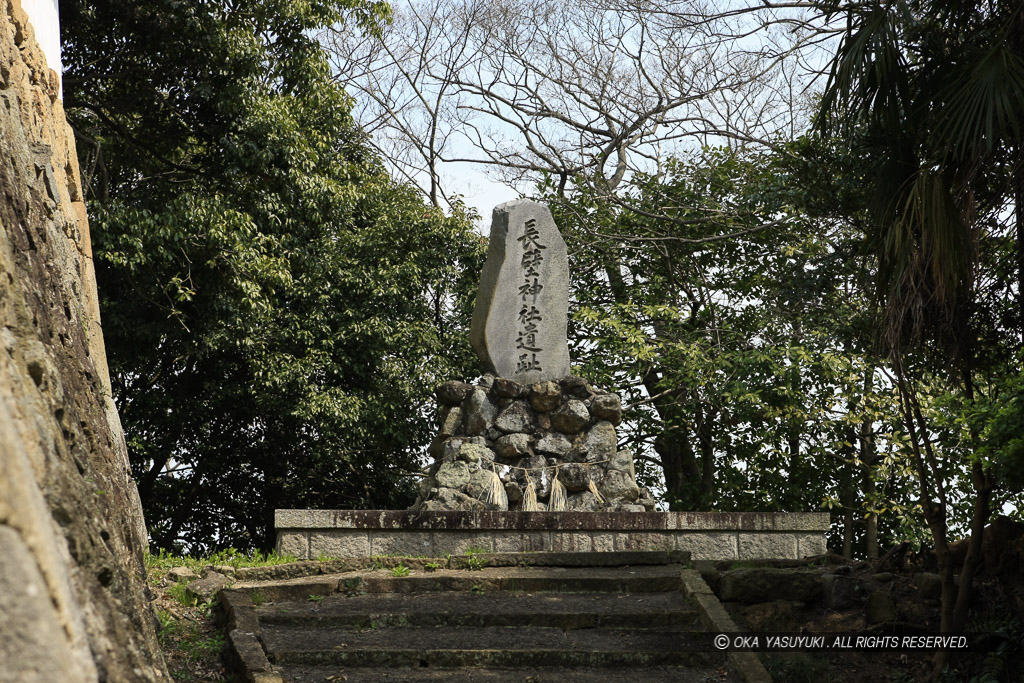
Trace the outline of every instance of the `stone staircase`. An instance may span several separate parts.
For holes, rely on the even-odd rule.
[[[471,555],[433,561],[409,558],[387,558],[387,564],[410,568],[410,575],[379,565],[375,569],[243,584],[221,594],[228,616],[229,640],[244,675],[250,681],[308,683],[330,681],[486,681],[569,682],[582,681],[713,682],[742,680],[712,646],[695,602],[681,590],[687,557],[685,553],[636,552],[632,553],[518,553]]]

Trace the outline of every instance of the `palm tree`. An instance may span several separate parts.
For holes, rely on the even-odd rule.
[[[846,27],[832,64],[817,123],[823,133],[858,136],[875,163],[870,207],[873,220],[866,237],[878,260],[878,294],[886,312],[884,339],[892,359],[903,406],[904,423],[912,439],[922,505],[933,536],[943,578],[942,631],[958,631],[964,627],[993,484],[978,458],[971,467],[975,495],[970,548],[961,573],[961,589],[954,595],[953,568],[947,543],[947,499],[912,380],[904,362],[908,352],[928,347],[939,348],[965,401],[975,401],[978,333],[975,307],[980,239],[985,226],[999,219],[1008,203],[1016,206],[1018,330],[1024,321],[1024,169],[1021,152],[1024,136],[1024,6],[1019,0],[876,0],[845,2],[820,0],[819,5],[829,20],[845,20]]]

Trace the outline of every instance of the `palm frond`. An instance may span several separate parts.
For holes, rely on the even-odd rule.
[[[946,174],[933,169],[920,169],[903,196],[903,206],[884,227],[880,252],[879,283],[885,290],[887,326],[886,335],[891,348],[898,348],[909,339],[920,340],[926,328],[938,328],[940,337],[951,340],[959,339],[958,312],[969,295],[970,269],[974,259],[974,248],[970,238],[972,233],[964,221]]]
[[[850,23],[830,68],[829,78],[822,96],[821,109],[824,115],[818,122],[819,128],[826,131],[831,128],[848,129],[864,116],[886,126],[898,125],[906,108],[909,89],[906,61],[903,54],[893,11],[878,4],[874,4],[862,13],[850,15]]]
[[[939,100],[937,133],[947,152],[960,159],[976,153],[988,155],[994,152],[1003,140],[1020,139],[1024,125],[1024,63],[1006,41],[1000,41],[990,47],[977,62],[959,67],[956,72],[945,79],[946,83]]]

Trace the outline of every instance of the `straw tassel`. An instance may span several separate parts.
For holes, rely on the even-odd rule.
[[[556,468],[554,477],[551,484],[551,490],[548,508],[551,511],[562,511],[566,510],[567,504],[567,498],[565,486],[558,480],[558,470]]]
[[[531,512],[539,510],[536,493],[536,488],[528,473],[526,475],[527,485],[524,491],[523,498],[520,507],[521,511]]]
[[[490,480],[484,494],[483,503],[494,506],[499,509],[507,509],[508,504],[507,497],[504,486],[499,476],[492,465]]]

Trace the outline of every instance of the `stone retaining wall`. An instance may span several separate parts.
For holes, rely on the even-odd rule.
[[[277,550],[303,559],[361,557],[380,555],[440,556],[463,553],[471,547],[489,552],[679,550],[690,552],[695,560],[744,560],[798,558],[826,553],[825,535],[829,527],[829,513],[607,512],[511,512],[327,510],[276,510]]]
[[[111,394],[101,330],[85,200],[73,133],[65,118],[59,87],[59,62],[48,63],[36,39],[36,27],[56,37],[56,2],[25,3],[32,19],[17,0],[0,1],[0,681],[58,681],[68,683],[170,681],[157,635],[156,620],[148,596],[142,550],[147,546],[146,530],[121,427]]]

